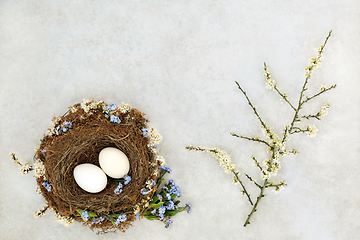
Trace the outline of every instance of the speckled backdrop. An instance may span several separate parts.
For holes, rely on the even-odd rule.
[[[360,75],[360,2],[356,0],[236,1],[110,1],[0,0],[0,7],[0,230],[0,239],[278,239],[358,239],[360,234],[360,195],[359,191],[360,115],[359,79]],[[191,214],[182,213],[176,216],[171,229],[165,230],[163,223],[139,220],[124,234],[97,235],[78,224],[67,227],[61,226],[50,212],[40,219],[34,219],[32,213],[44,205],[43,198],[35,193],[36,183],[31,174],[22,176],[9,157],[9,152],[15,152],[21,161],[31,161],[34,150],[54,115],[62,115],[70,105],[80,101],[84,98],[118,103],[127,102],[145,113],[164,138],[161,151],[173,173],[169,176],[182,188],[182,202],[190,202],[194,208]],[[316,90],[322,84],[329,85],[338,84],[336,89],[318,98],[311,106],[316,109],[328,101],[331,105],[328,116],[317,124],[319,131],[316,139],[295,134],[288,144],[297,148],[301,154],[285,158],[277,179],[286,181],[288,186],[278,194],[270,191],[262,201],[249,227],[242,227],[250,208],[238,187],[232,184],[232,177],[225,174],[212,157],[204,153],[189,153],[184,147],[189,144],[223,148],[232,156],[234,162],[242,171],[256,174],[250,155],[264,154],[265,149],[258,144],[232,137],[230,131],[251,136],[262,135],[259,124],[234,82],[236,80],[243,86],[265,120],[279,132],[283,125],[291,122],[291,111],[275,93],[265,89],[262,68],[265,60],[280,88],[287,93],[291,101],[296,101],[304,79],[304,72],[308,59],[315,54],[330,30],[334,32],[325,49],[322,67],[314,73],[309,87]]]

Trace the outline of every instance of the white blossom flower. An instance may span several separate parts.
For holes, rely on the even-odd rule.
[[[63,216],[56,211],[55,209],[51,208],[50,208],[54,214],[56,219],[62,224],[65,226],[68,226],[74,223],[74,219],[70,217]]]
[[[320,87],[320,91],[321,90],[323,91],[327,89],[327,86],[325,85],[321,85]]]
[[[27,162],[23,163],[25,164],[21,164],[20,172],[23,174],[25,174],[32,170],[32,166]]]
[[[34,163],[34,175],[37,179],[38,178],[45,175],[45,168],[44,164],[42,160],[37,159]]]
[[[140,211],[140,209],[139,205],[135,205],[134,214],[135,215],[137,215]]]
[[[328,108],[329,110],[330,104],[328,103],[322,107],[319,112],[319,116],[321,117],[325,117],[328,113]]]
[[[158,145],[162,140],[162,136],[160,134],[156,129],[152,128],[151,127],[148,131],[148,134],[150,141],[149,145],[152,146]]]
[[[88,113],[89,112],[91,108],[90,107],[90,102],[91,104],[90,100],[86,99],[83,99],[83,102],[81,104],[81,108],[86,112],[84,113]]]
[[[123,103],[119,106],[120,112],[125,113],[130,112],[131,110],[131,105],[127,103]]]
[[[265,63],[264,65],[264,70],[265,82],[266,88],[267,88],[273,91],[275,90],[276,82],[271,76],[271,74],[266,65]]]
[[[307,126],[307,131],[308,137],[315,137],[317,135],[318,129],[315,125],[310,125],[312,126]]]
[[[266,88],[267,88],[273,91],[275,90],[276,82],[273,78],[269,78],[265,80],[265,82]]]
[[[160,162],[160,165],[164,165],[165,163],[165,158],[163,156],[159,155],[157,155],[156,160],[156,161]]]
[[[235,175],[233,177],[233,183],[234,185],[238,185],[239,183],[239,182]]]
[[[77,111],[77,107],[76,109],[73,105],[70,109],[71,112],[74,113]]]
[[[151,153],[155,154],[159,153],[158,152],[157,148],[149,144],[148,143],[148,147],[151,149]]]
[[[315,69],[321,66],[321,56],[314,56],[310,58],[309,61],[309,65],[314,67],[312,68]]]
[[[48,207],[49,206],[45,206],[40,210],[38,210],[33,213],[34,218],[38,218],[43,216],[45,213]]]
[[[235,171],[235,163],[234,165],[231,161],[231,157],[224,151],[217,148],[213,148],[215,149],[210,149],[208,150],[212,155],[214,157],[217,159],[220,165],[226,173],[231,173],[234,169]]]

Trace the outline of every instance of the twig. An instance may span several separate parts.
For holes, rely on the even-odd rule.
[[[253,204],[253,203],[250,196],[245,187],[240,179],[238,175],[238,172],[235,172],[233,169],[232,172],[236,178],[237,180],[241,185],[243,189],[243,191],[241,192],[245,193],[246,197],[247,195],[248,200],[252,206]]]
[[[288,103],[291,108],[295,111],[296,111],[296,109],[287,98],[286,95],[286,94],[281,93],[279,89],[278,89],[276,85],[275,84],[274,88],[278,93],[285,101],[286,102]]]
[[[261,189],[261,187],[255,180],[251,178],[248,174],[244,173],[245,176],[258,187]]]
[[[246,220],[243,226],[246,227],[249,223],[250,225],[250,219],[253,214],[257,211],[257,206],[262,198],[266,196],[263,194],[265,187],[267,184],[268,179],[265,179],[264,183],[261,187],[260,189],[260,193],[258,197],[257,196],[257,200],[251,211]]]
[[[247,137],[240,135],[238,135],[234,133],[230,133],[231,135],[237,137],[245,139],[252,141],[260,142],[261,143],[265,144],[270,147],[272,146],[267,142],[264,140],[262,140],[256,137],[254,138]]]
[[[251,102],[246,93],[241,87],[239,83],[236,80],[235,83],[236,83],[238,87],[244,95],[247,100],[249,105],[250,105],[253,110],[254,113],[257,117],[261,124],[264,128],[265,129],[267,129],[267,127],[265,123],[264,121],[263,123],[263,121],[258,113],[257,114],[256,108]]]
[[[332,90],[330,89],[336,88],[337,85],[335,84],[328,88],[324,88],[323,90],[316,94],[310,97],[307,97],[306,100],[305,100],[300,104],[302,105],[312,99],[327,91]]]

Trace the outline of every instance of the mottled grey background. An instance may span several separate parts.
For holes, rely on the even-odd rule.
[[[360,4],[357,0],[235,1],[46,1],[1,0],[0,5],[0,199],[0,239],[253,239],[357,239],[360,233],[359,152],[359,116]],[[31,161],[33,152],[53,116],[60,116],[73,104],[79,102],[84,98],[118,103],[126,102],[145,113],[164,138],[161,151],[173,172],[170,176],[181,188],[183,194],[182,201],[192,203],[193,211],[190,215],[183,213],[176,216],[171,230],[167,231],[161,222],[138,221],[124,234],[120,233],[98,236],[78,223],[66,228],[59,224],[50,212],[40,219],[33,219],[32,212],[44,206],[44,199],[35,192],[36,184],[32,174],[21,176],[17,168],[9,159],[9,152],[15,152],[21,161]],[[291,121],[291,109],[281,103],[278,96],[264,87],[262,67],[265,60],[280,88],[287,93],[291,101],[296,102],[304,79],[304,71],[309,57],[314,56],[330,30],[334,32],[325,50],[322,67],[314,73],[310,86],[313,93],[322,84],[329,85],[338,84],[338,88],[313,101],[309,109],[317,109],[328,101],[331,105],[329,115],[317,124],[319,131],[317,138],[308,138],[304,135],[294,135],[288,144],[297,148],[301,154],[285,158],[277,179],[286,181],[289,185],[279,194],[269,191],[248,227],[242,227],[251,206],[241,195],[238,186],[234,186],[230,175],[226,175],[211,156],[204,153],[190,153],[183,148],[189,144],[223,148],[232,156],[239,169],[257,177],[250,155],[265,156],[265,149],[258,144],[231,137],[229,131],[251,136],[262,135],[258,122],[233,81],[238,80],[258,109],[264,120],[278,132]]]

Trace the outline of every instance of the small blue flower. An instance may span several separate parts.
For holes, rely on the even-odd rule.
[[[166,193],[165,198],[166,196],[167,200],[171,200],[171,195],[168,193]]]
[[[191,213],[191,208],[192,208],[191,204],[188,203],[184,205],[186,206],[184,208],[188,211],[186,212]]]
[[[155,214],[157,209],[154,209],[150,212],[153,214]]]
[[[139,219],[140,215],[139,211],[136,215],[136,219]]]
[[[86,222],[87,220],[88,222],[89,216],[87,211],[83,211],[81,214],[82,219]]]
[[[170,190],[170,194],[176,194],[179,198],[181,196],[181,192],[179,187],[174,185],[173,185]]]
[[[174,202],[170,200],[167,204],[166,207],[167,210],[173,210],[175,206]]]
[[[109,115],[107,114],[104,115],[106,116],[104,117],[109,118]]]
[[[114,191],[115,194],[119,195],[122,191],[122,189],[120,188],[116,188]]]
[[[144,137],[148,137],[148,128],[142,128],[141,131],[142,129],[142,133]]]
[[[44,150],[41,150],[41,151],[44,155],[46,152],[45,148]]]
[[[123,185],[119,182],[119,184],[114,191],[115,194],[119,195],[122,191],[122,189]]]
[[[171,225],[173,221],[172,217],[167,217],[165,220],[165,227],[167,230],[170,229]]]
[[[162,204],[158,209],[159,214],[164,214],[165,212],[165,208]]]
[[[159,193],[157,196],[159,201],[161,202],[162,201],[162,197]]]
[[[163,165],[159,166],[162,167],[160,168],[168,172],[169,173],[171,173],[172,170],[171,169],[166,167]]]
[[[155,186],[156,184],[155,180],[151,179],[150,179],[152,186]]]
[[[150,193],[152,191],[150,190],[146,191],[143,187],[140,191],[141,194],[146,195]]]
[[[49,193],[50,192],[52,191],[52,187],[50,183],[47,181],[45,181],[45,183],[44,181],[42,185],[45,186],[45,187]]]
[[[121,121],[118,116],[112,115],[110,117],[110,122],[118,123],[122,122]]]
[[[175,182],[173,180],[169,180],[169,184],[173,186],[175,186]]]
[[[127,185],[131,180],[131,176],[126,175],[125,177],[125,181],[124,184]]]
[[[121,221],[122,222],[125,222],[127,218],[127,215],[125,214],[121,214],[123,215],[120,215],[117,219],[115,223],[115,225],[119,225]]]
[[[108,104],[106,108],[108,109],[106,110],[112,110],[113,112],[116,108],[118,106],[114,103],[113,103],[109,105]]]
[[[98,224],[104,221],[105,219],[105,217],[104,216],[100,216],[100,217],[93,219],[92,224]]]
[[[111,110],[115,110],[117,106],[115,103],[112,103],[110,108]]]
[[[62,130],[64,133],[67,132],[68,129],[66,128],[62,128]]]

